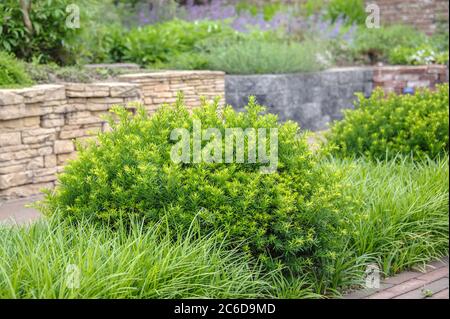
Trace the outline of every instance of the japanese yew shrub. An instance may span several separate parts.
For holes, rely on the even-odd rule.
[[[81,147],[77,159],[70,162],[59,177],[59,184],[54,192],[48,193],[45,207],[48,214],[56,214],[75,223],[80,220],[87,220],[112,227],[126,223],[131,218],[142,218],[150,225],[163,219],[173,231],[187,231],[194,221],[199,224],[202,233],[206,234],[215,231],[248,254],[260,259],[270,269],[286,267],[293,273],[318,271],[325,269],[322,261],[336,249],[337,227],[340,221],[336,204],[341,192],[336,173],[316,164],[316,159],[309,149],[305,137],[299,133],[299,126],[291,121],[280,125],[275,115],[261,113],[264,109],[251,98],[245,112],[237,113],[230,107],[220,108],[217,102],[204,102],[190,114],[180,97],[174,105],[164,105],[151,117],[141,108],[133,115],[123,108],[118,107],[114,110],[116,122],[110,119],[111,131],[98,135],[98,141]],[[216,128],[222,132],[227,128],[255,128],[278,129],[278,162],[276,171],[269,174],[260,173],[261,163],[176,163],[171,160],[171,149],[178,141],[173,141],[170,136],[173,129],[184,128],[191,130],[195,120],[201,120],[202,129]],[[248,150],[248,138],[245,144]]]
[[[328,137],[330,145],[335,154],[346,157],[363,156],[373,159],[393,158],[399,154],[421,158],[435,158],[444,154],[448,154],[449,146],[449,88],[448,83],[437,87],[435,91],[427,89],[418,90],[414,95],[401,95],[391,94],[386,97],[381,89],[375,90],[370,99],[360,95],[355,110],[346,110],[344,119],[335,123]]]

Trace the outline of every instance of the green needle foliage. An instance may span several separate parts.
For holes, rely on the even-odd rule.
[[[337,200],[340,196],[339,186],[336,176],[316,165],[317,160],[309,150],[305,137],[299,134],[299,127],[293,122],[278,124],[276,116],[259,114],[264,110],[252,97],[245,113],[237,113],[230,107],[220,110],[217,103],[205,103],[190,114],[180,98],[175,105],[165,105],[150,118],[142,108],[133,116],[123,108],[115,109],[119,120],[117,124],[111,121],[112,132],[99,135],[97,142],[80,151],[78,159],[69,164],[59,179],[60,183],[55,192],[47,197],[48,212],[74,221],[86,218],[91,221],[112,226],[131,216],[155,222],[166,216],[169,228],[186,230],[194,218],[199,218],[202,233],[208,235],[212,230],[229,237],[232,243],[246,241],[241,248],[248,254],[261,259],[268,269],[286,267],[295,274],[315,272],[324,269],[321,258],[337,248],[335,232],[338,225]],[[260,172],[261,163],[174,163],[170,157],[172,146],[179,141],[170,140],[171,130],[179,128],[192,129],[194,120],[200,120],[203,128],[216,128],[224,134],[225,128],[278,128],[278,171],[266,175]]]
[[[346,110],[344,119],[334,124],[329,135],[330,146],[334,149],[334,154],[345,157],[364,156],[374,159],[382,159],[387,156],[393,158],[398,153],[408,156],[413,155],[417,160],[429,157],[433,159],[449,152],[449,90],[448,83],[437,87],[435,91],[427,89],[419,90],[413,95],[399,95],[391,94],[386,97],[381,89],[376,90],[369,99],[360,95],[355,110]]]

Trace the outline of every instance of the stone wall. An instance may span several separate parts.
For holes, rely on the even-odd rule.
[[[431,34],[435,32],[439,24],[443,22],[448,25],[449,17],[449,0],[378,0],[366,0],[366,4],[375,3],[380,7],[381,21],[382,24],[400,24],[398,23],[413,25],[427,34]]]
[[[140,91],[138,85],[127,83],[97,83],[93,84],[41,85],[23,89],[0,90],[0,200],[10,198],[27,196],[38,193],[41,188],[52,188],[56,179],[56,174],[62,167],[67,160],[75,156],[75,148],[74,139],[83,139],[106,129],[104,121],[101,117],[114,104],[120,104],[124,105],[132,101],[140,101]]]
[[[427,66],[386,66],[376,67],[374,70],[374,76],[373,81],[375,87],[382,87],[386,93],[394,92],[400,94],[407,87],[411,88],[426,87],[434,88],[439,83],[448,82],[448,68],[444,65],[429,65]]]
[[[122,78],[131,82],[94,83],[88,84],[69,83],[61,85],[40,85],[29,88],[0,90],[0,201],[11,198],[23,197],[39,193],[42,188],[53,188],[56,178],[56,173],[61,170],[66,161],[76,156],[75,140],[80,141],[90,138],[97,133],[109,129],[103,118],[114,104],[135,108],[136,102],[142,102],[151,114],[162,102],[174,102],[178,91],[183,91],[189,106],[193,107],[199,104],[199,96],[210,98],[217,96],[224,97],[224,74],[220,72],[157,72],[159,73],[129,75]]]
[[[337,68],[315,73],[268,75],[226,75],[226,103],[231,105],[240,111],[248,103],[248,96],[253,95],[257,98],[258,103],[267,106],[269,112],[278,114],[280,121],[293,120],[298,122],[302,128],[315,131],[327,129],[329,122],[343,118],[342,110],[354,107],[353,103],[356,99],[355,93],[362,93],[366,96],[370,95],[374,87],[382,87],[386,93],[393,92],[402,93],[405,87],[415,88],[422,87],[434,88],[438,83],[448,82],[448,67],[444,65],[431,65],[427,66],[380,66],[372,68]]]
[[[169,71],[165,72],[145,73],[130,74],[124,75],[118,77],[120,81],[128,82],[138,84],[141,89],[143,101],[146,108],[151,113],[163,103],[172,103],[176,101],[177,94],[180,90],[183,92],[186,105],[191,108],[200,104],[200,97],[202,96],[208,99],[212,99],[217,96],[223,97],[221,101],[223,103],[225,86],[224,73],[212,71]]]
[[[268,75],[247,75],[243,76],[231,75],[226,75],[226,102],[240,110],[248,103],[248,96],[254,95],[260,104],[267,106],[269,112],[278,114],[280,121],[293,120],[298,122],[302,128],[312,130],[326,130],[328,122],[342,118],[341,110],[347,108],[351,108],[355,99],[354,92],[362,92],[366,95],[371,94],[373,71],[369,68],[338,68],[315,73]]]

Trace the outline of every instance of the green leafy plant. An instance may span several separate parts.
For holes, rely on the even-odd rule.
[[[375,90],[370,98],[366,98],[360,94],[355,110],[346,110],[344,120],[334,123],[329,134],[329,144],[334,150],[335,154],[348,157],[357,156],[366,156],[370,158],[377,159],[396,156],[397,153],[408,155],[413,155],[418,158],[428,157],[433,158],[448,152],[449,148],[449,112],[448,83],[437,87],[435,92],[428,89],[419,90],[413,95],[402,95],[390,94],[386,98],[382,89]]]
[[[125,45],[124,60],[134,62],[143,65],[159,65],[169,63],[179,55],[193,50],[196,44],[210,37],[223,36],[228,36],[235,33],[230,27],[222,23],[205,21],[194,23],[178,20],[175,20],[167,22],[139,28],[132,29],[126,36],[124,41]]]
[[[428,45],[424,45],[415,48],[405,47],[397,47],[389,53],[389,61],[391,64],[410,65],[442,64],[448,63],[449,57],[448,51],[446,52],[437,52],[432,46]]]
[[[356,59],[361,59],[368,63],[374,63],[382,61],[387,61],[391,51],[395,48],[400,46],[404,47],[413,48],[424,44],[427,40],[426,35],[409,26],[397,25],[384,27],[371,29],[364,27],[358,27],[353,44],[354,55]]]
[[[363,0],[332,0],[328,2],[327,11],[327,16],[332,22],[336,22],[340,18],[344,19],[347,24],[362,24],[366,21],[365,5]]]
[[[77,34],[77,29],[68,28],[65,24],[67,16],[66,7],[73,2],[68,0],[24,1],[4,0],[0,5],[0,49],[13,53],[18,57],[29,61],[34,57],[39,58],[41,62],[55,61],[60,63],[71,61],[69,41]],[[27,5],[21,6],[22,3]]]
[[[143,218],[148,222],[156,221],[165,216],[170,228],[186,230],[196,217],[199,221],[202,233],[207,234],[214,231],[235,243],[245,241],[241,248],[247,253],[258,258],[269,268],[288,267],[293,273],[316,274],[326,269],[322,264],[326,255],[337,246],[335,232],[339,220],[336,208],[340,187],[334,173],[316,168],[316,159],[309,150],[304,136],[300,135],[298,126],[291,122],[279,125],[275,115],[259,115],[264,110],[251,97],[246,113],[237,113],[230,107],[220,110],[217,103],[205,103],[190,116],[181,99],[174,105],[164,105],[150,119],[142,108],[133,116],[123,109],[115,109],[120,123],[111,122],[112,132],[98,136],[98,142],[80,150],[78,159],[69,164],[59,179],[60,183],[55,192],[47,195],[47,211],[70,220],[87,219],[91,221],[114,225],[129,216]],[[201,120],[202,129],[215,128],[222,132],[227,128],[255,128],[278,129],[278,164],[276,173],[264,174],[260,172],[261,163],[206,163],[176,164],[170,158],[171,149],[176,142],[170,139],[171,130],[178,128],[192,129],[194,120]]]
[[[24,64],[13,56],[5,52],[0,52],[0,87],[25,86],[30,86],[33,82],[26,72]]]
[[[269,3],[258,5],[252,4],[245,1],[240,1],[234,6],[239,14],[244,11],[248,12],[254,16],[261,14],[265,21],[269,21],[273,19],[273,18],[277,13],[287,9],[287,7],[280,2]]]
[[[325,9],[327,4],[325,0],[307,0],[301,3],[300,12],[302,13],[306,16],[310,16],[321,12]]]

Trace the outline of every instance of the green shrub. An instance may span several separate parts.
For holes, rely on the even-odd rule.
[[[71,60],[70,53],[69,42],[77,33],[77,29],[73,29],[66,27],[66,7],[75,1],[62,0],[32,1],[29,17],[31,21],[33,30],[31,31],[25,27],[22,11],[18,0],[5,0],[0,3],[0,49],[13,53],[18,57],[29,61],[34,57],[38,58],[43,62],[53,61],[60,62],[66,62]]]
[[[213,70],[220,70],[230,74],[265,74],[284,73],[307,72],[315,71],[323,69],[332,64],[331,59],[325,47],[322,43],[306,40],[300,43],[289,43],[278,41],[259,39],[245,38],[241,40],[228,42],[210,46],[207,50],[207,57],[208,61],[207,68]]]
[[[27,86],[32,84],[32,81],[28,75],[25,69],[24,64],[11,55],[5,52],[0,52],[0,87],[21,86]]]
[[[219,22],[202,21],[195,23],[177,20],[132,29],[126,36],[124,43],[126,48],[124,54],[124,60],[141,64],[142,65],[156,65],[156,66],[170,62],[182,53],[193,51],[196,44],[208,38],[215,37],[226,37],[231,35],[235,32],[228,26]]]
[[[381,89],[375,90],[370,98],[365,98],[360,94],[356,110],[347,110],[343,120],[334,124],[329,135],[330,146],[335,148],[335,153],[344,156],[365,156],[376,159],[396,156],[397,153],[409,155],[413,155],[418,158],[430,157],[435,158],[449,150],[449,111],[448,84],[438,86],[435,92],[427,89],[419,90],[413,95],[400,95],[390,94],[387,98]]]
[[[390,52],[389,57],[389,64],[412,65],[441,64],[445,64],[448,63],[449,57],[448,51],[446,52],[439,52],[435,50],[432,46],[428,45],[424,45],[415,48],[405,47],[397,47]]]
[[[110,25],[93,25],[88,28],[74,41],[77,48],[76,50],[77,54],[77,61],[79,64],[90,63],[115,63],[124,61],[127,48],[125,42],[127,33],[123,26],[116,24],[112,24]]]
[[[288,7],[279,2],[262,4],[263,5],[257,5],[249,3],[246,1],[239,1],[235,6],[238,13],[245,11],[249,12],[251,15],[255,16],[261,14],[265,21],[271,21],[277,13],[285,11]]]
[[[344,19],[347,24],[364,24],[366,19],[365,6],[364,0],[332,0],[328,3],[327,10],[327,16],[332,22],[336,22],[340,18]]]
[[[353,49],[357,59],[362,59],[373,64],[380,61],[387,61],[391,51],[398,46],[414,48],[423,44],[427,41],[426,35],[409,26],[396,25],[391,26],[370,29],[365,27],[359,27],[358,26],[353,45]]]
[[[321,12],[325,9],[327,4],[325,0],[305,0],[301,5],[300,9],[300,13],[301,13],[308,17],[316,14]]]
[[[71,220],[87,219],[113,225],[126,217],[133,216],[153,222],[166,217],[170,228],[186,230],[195,218],[199,220],[201,232],[208,235],[212,230],[228,237],[233,243],[245,241],[242,250],[264,261],[266,267],[287,266],[293,273],[323,271],[322,260],[333,248],[337,239],[335,228],[339,220],[335,204],[339,194],[339,185],[333,173],[317,168],[315,156],[309,151],[305,136],[299,135],[299,127],[294,123],[278,124],[275,115],[259,115],[263,110],[251,97],[246,113],[237,113],[230,107],[219,111],[217,103],[207,103],[190,115],[180,100],[173,106],[165,105],[149,118],[142,108],[134,117],[122,109],[115,110],[120,120],[118,124],[111,122],[112,132],[99,135],[98,142],[80,150],[78,159],[66,166],[65,171],[59,178],[60,183],[55,192],[47,197],[47,211]],[[217,163],[175,164],[170,157],[171,149],[175,142],[170,139],[171,130],[178,128],[192,129],[194,119],[200,120],[203,128],[216,127],[222,132],[227,128],[278,128],[278,164],[276,173],[264,174],[260,172],[261,163]]]

